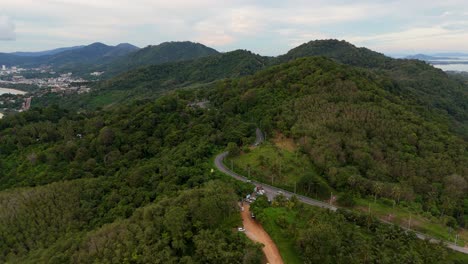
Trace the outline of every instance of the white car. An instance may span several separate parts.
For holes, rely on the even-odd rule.
[[[241,227],[238,227],[238,231],[241,232],[245,232],[245,228]]]

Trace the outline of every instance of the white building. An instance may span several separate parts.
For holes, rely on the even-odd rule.
[[[2,65],[2,71],[6,71],[6,66],[4,65]]]

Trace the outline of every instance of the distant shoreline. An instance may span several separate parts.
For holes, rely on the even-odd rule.
[[[7,88],[1,88],[0,86],[0,95],[5,94],[7,94],[22,95],[26,94],[27,92],[15,89]]]

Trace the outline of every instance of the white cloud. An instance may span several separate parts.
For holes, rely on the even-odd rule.
[[[365,46],[387,52],[406,51],[430,51],[451,50],[462,50],[461,43],[468,43],[468,30],[464,29],[450,29],[441,25],[435,25],[437,26],[427,27],[413,28],[397,32],[386,33],[369,36],[349,36],[344,38],[359,45]]]
[[[15,40],[16,36],[15,31],[15,26],[13,22],[9,17],[0,15],[0,40]]]
[[[347,39],[357,44],[382,49],[412,49],[420,45],[424,47],[440,45],[439,49],[463,49],[466,33],[464,29],[468,27],[465,19],[468,12],[468,2],[464,0],[448,0],[436,2],[417,0],[395,0],[391,1],[361,0],[352,1],[332,0],[290,0],[286,1],[268,0],[168,0],[0,0],[1,12],[15,18],[16,31],[10,19],[0,16],[0,39],[13,38],[17,35],[16,47],[0,43],[0,50],[22,47],[35,48],[34,43],[53,43],[86,44],[86,42],[102,41],[111,44],[122,42],[131,42],[141,46],[172,40],[195,40],[222,50],[228,48],[244,48],[256,51],[269,50],[284,52],[289,48],[314,39],[331,38]],[[267,44],[278,48],[264,48]],[[376,21],[382,28],[375,26]]]

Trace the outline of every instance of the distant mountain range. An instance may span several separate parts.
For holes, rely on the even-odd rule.
[[[47,51],[37,52],[26,52],[0,53],[0,64],[8,66],[33,67],[44,65],[53,66],[56,70],[65,69],[71,69],[71,70],[84,65],[93,65],[105,62],[138,50],[139,48],[130,44],[120,44],[116,46],[109,46],[99,42],[84,46],[80,46],[65,48],[61,48]]]
[[[415,54],[417,55],[412,55],[404,57],[407,59],[416,59],[425,61],[442,60],[457,60],[456,56],[452,57],[436,56],[427,55],[423,54]]]
[[[14,55],[28,57],[36,57],[48,55],[54,55],[63,52],[71,50],[79,49],[85,47],[84,45],[80,45],[82,46],[67,47],[50,50],[35,52],[16,52],[10,53],[8,54]]]
[[[467,97],[459,83],[451,79],[446,73],[423,62],[415,60],[393,59],[382,54],[365,48],[359,48],[345,41],[331,40],[318,40],[303,44],[278,57],[271,57],[261,56],[245,50],[240,50],[224,53],[218,53],[214,50],[199,44],[174,42],[153,46],[130,53],[114,61],[119,63],[107,65],[110,70],[124,71],[123,66],[134,69],[96,84],[92,92],[82,96],[65,100],[61,98],[52,102],[77,108],[88,108],[101,107],[134,99],[143,99],[154,98],[169,90],[180,88],[195,87],[209,85],[214,81],[229,78],[235,78],[251,75],[268,68],[302,58],[319,56],[329,58],[341,64],[349,65],[369,71],[369,78],[379,79],[384,87],[393,93],[398,94],[403,98],[412,98],[425,107],[448,113],[456,120],[466,120]],[[158,65],[136,67],[145,63],[153,63]],[[436,98],[447,98],[440,101]]]
[[[468,64],[468,54],[462,53],[438,53],[433,55],[419,54],[407,56],[406,55],[405,59],[414,59],[424,61],[433,65],[439,65],[460,64]]]
[[[446,56],[447,57],[468,57],[468,53],[454,52],[447,52],[443,53],[439,53],[433,54],[433,56],[442,57]]]
[[[112,76],[143,66],[160,64],[170,62],[175,62],[195,59],[220,53],[217,51],[201,44],[185,41],[187,42],[166,42],[158,45],[150,46],[141,49],[131,44],[123,43],[116,46],[110,46],[99,42],[84,46],[70,47],[38,52],[26,52],[0,53],[0,65],[27,67],[37,67],[43,65],[51,66],[58,71],[71,71],[77,74],[86,75],[94,71],[103,71],[107,77]]]
[[[165,42],[158,45],[152,45],[126,54],[112,61],[100,65],[95,68],[96,71],[103,71],[107,74],[104,76],[111,76],[131,70],[142,66],[155,65],[171,62],[175,62],[195,59],[212,55],[219,54],[219,52],[214,49],[205,46],[201,44],[187,41],[182,42]]]

